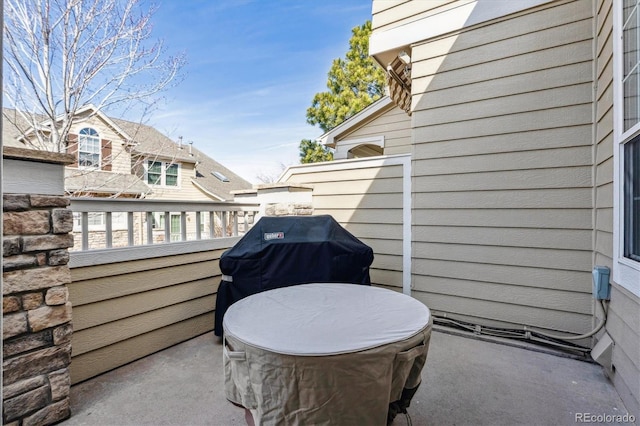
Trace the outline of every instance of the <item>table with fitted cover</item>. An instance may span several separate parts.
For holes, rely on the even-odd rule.
[[[420,373],[426,361],[432,325],[429,309],[422,303],[401,293],[377,287],[348,284],[316,283],[275,289],[252,295],[233,304],[223,317],[224,338],[225,392],[229,400],[249,410],[256,424],[353,424],[386,425],[389,404],[400,399],[404,390],[417,388],[420,383]]]

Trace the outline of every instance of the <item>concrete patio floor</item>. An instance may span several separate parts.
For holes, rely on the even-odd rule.
[[[423,382],[408,409],[412,425],[576,425],[576,413],[589,413],[593,415],[625,415],[627,411],[615,390],[598,365],[545,352],[486,341],[438,328],[433,333],[427,362],[423,372]],[[65,426],[82,425],[245,425],[244,411],[225,400],[221,342],[211,332],[75,386],[71,390],[72,417],[61,424]],[[393,425],[408,425],[408,419],[400,414]]]

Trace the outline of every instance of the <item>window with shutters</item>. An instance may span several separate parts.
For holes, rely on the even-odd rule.
[[[78,164],[80,168],[96,169],[100,169],[101,145],[100,138],[98,132],[92,128],[84,128],[80,130],[78,137]]]

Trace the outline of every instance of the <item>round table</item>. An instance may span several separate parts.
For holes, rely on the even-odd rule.
[[[250,410],[256,424],[386,424],[389,403],[400,400],[403,390],[416,388],[420,383],[420,373],[426,360],[432,325],[429,309],[422,303],[401,293],[377,287],[351,284],[317,283],[280,288],[252,295],[233,304],[226,312],[223,323],[224,337],[225,391],[229,400]]]

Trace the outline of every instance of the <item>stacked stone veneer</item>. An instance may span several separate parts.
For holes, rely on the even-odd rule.
[[[69,399],[70,384],[69,367],[71,360],[71,307],[66,286],[71,280],[68,264],[69,257],[68,248],[73,245],[72,227],[73,219],[68,199],[61,196],[18,194],[4,194],[3,200],[3,424],[18,425],[44,425],[58,422],[70,416]]]
[[[291,203],[282,202],[278,203],[267,204],[265,207],[265,216],[298,216],[313,215],[314,210],[311,203]]]
[[[257,202],[261,204],[260,212],[260,216],[298,216],[313,215],[314,211],[313,204],[313,186],[311,185],[282,182],[277,183],[256,185],[252,189],[233,192],[234,196],[234,201],[243,202]]]

